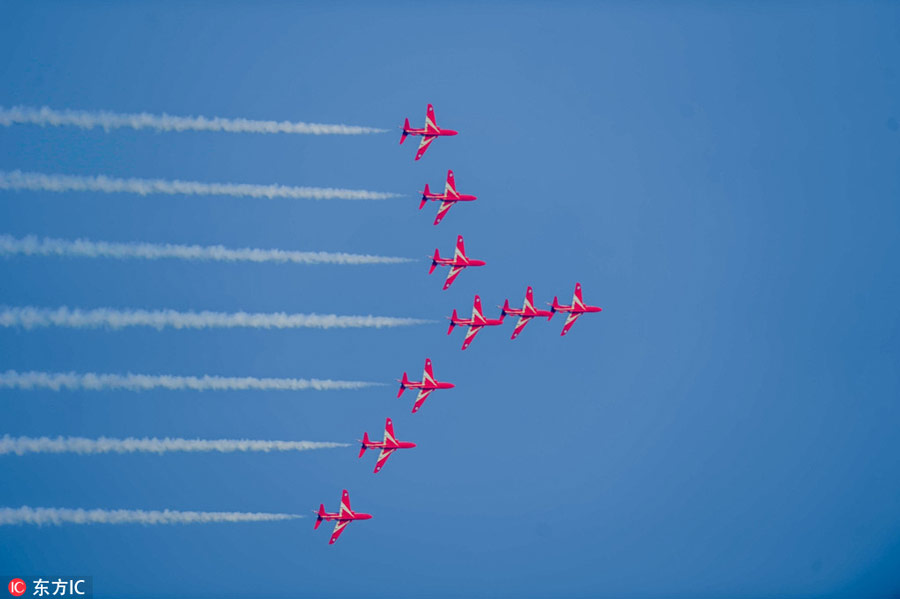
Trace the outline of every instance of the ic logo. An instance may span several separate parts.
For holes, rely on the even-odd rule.
[[[17,597],[22,596],[26,591],[26,584],[23,580],[19,578],[15,578],[10,581],[8,585],[8,589],[11,595]]]

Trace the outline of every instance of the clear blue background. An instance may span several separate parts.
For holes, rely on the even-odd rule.
[[[0,532],[0,572],[90,573],[101,597],[891,596],[900,591],[900,335],[898,331],[900,228],[900,5],[886,2],[507,4],[497,6],[333,3],[324,8],[286,3],[1,3],[0,11],[0,104],[342,123],[394,128],[407,116],[419,126],[427,101],[436,105],[438,123],[461,131],[457,138],[437,141],[420,163],[396,133],[359,137],[270,136],[59,129],[19,126],[0,130],[0,169],[361,188],[407,194],[381,203],[22,192],[0,193],[3,234],[361,252],[423,258],[408,265],[351,267],[17,258],[0,261],[0,303],[15,305],[321,312],[422,317],[441,322],[409,329],[322,331],[1,330],[0,369],[318,377],[381,381],[419,372],[426,355],[457,389],[436,393],[415,417],[389,386],[354,392],[1,392],[2,433],[28,435],[165,436],[353,441],[392,417],[399,437],[420,447],[395,455],[378,476],[353,448],[294,454],[0,457],[0,505],[298,512],[336,506],[342,487],[373,521],[354,524],[334,547],[312,521],[178,526],[4,527]],[[564,339],[560,320],[533,323],[512,343],[511,326],[483,331],[468,351],[460,353],[461,331],[447,338],[443,316],[468,309],[476,292],[491,309],[507,297],[517,305],[530,283],[539,302],[569,299],[576,279],[603,314],[584,316]],[[460,191],[480,196],[432,227],[434,204],[419,213],[415,193],[427,182],[439,188],[448,167],[455,170]],[[489,261],[441,293],[442,273],[428,278],[426,254],[449,251],[461,232],[471,256]]]

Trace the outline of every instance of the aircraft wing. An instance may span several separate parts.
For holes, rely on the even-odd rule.
[[[457,266],[452,266],[450,271],[443,287],[443,291],[444,290],[448,289],[452,284],[456,278],[463,269],[463,267]]]
[[[424,154],[427,150],[430,145],[434,140],[435,136],[424,135],[421,141],[416,155],[414,160],[419,160]]]
[[[422,389],[419,393],[416,401],[412,409],[412,413],[416,413],[421,407],[432,392],[434,390],[428,389]]]
[[[382,468],[390,456],[396,449],[382,449],[377,462],[375,466],[374,473],[378,473]]]
[[[531,286],[528,286],[526,291],[525,308],[526,309],[534,310],[533,294],[533,290]]]
[[[347,516],[354,516],[350,506],[349,494],[347,490],[343,490],[341,503],[339,515],[342,517]]]
[[[582,291],[580,283],[576,283],[576,285],[573,297],[573,307],[584,308],[584,304],[582,296]]]
[[[565,336],[577,319],[582,313],[569,313],[566,321],[561,333],[561,336]]]
[[[482,307],[480,298],[477,294],[474,298],[472,317],[473,322],[479,322],[483,324],[485,321],[482,311]]]
[[[436,120],[433,105],[429,104],[428,103],[426,113],[426,128],[428,131],[437,133],[439,129],[436,124]]]
[[[329,544],[334,544],[344,530],[351,521],[352,520],[339,520],[336,524],[333,533],[329,542]]]
[[[443,201],[440,206],[437,213],[434,223],[434,225],[439,224],[446,214],[451,207],[453,206],[454,202],[448,201]]]
[[[455,258],[465,258],[464,240],[462,235],[458,235],[455,253]]]
[[[435,381],[433,373],[433,368],[432,363],[430,359],[426,358],[423,375],[423,382],[427,382],[434,383]]]
[[[386,423],[384,434],[384,443],[391,442],[395,442],[394,430],[392,422],[390,418],[387,418]]]
[[[516,325],[511,337],[511,339],[515,339],[520,333],[528,323],[530,319],[523,316],[520,316],[519,320]]]
[[[455,184],[455,180],[454,175],[452,170],[448,170],[448,174],[445,187],[445,194],[450,197],[459,199],[459,195],[456,189]]]
[[[483,327],[483,325],[471,325],[467,333],[463,344],[461,349],[465,351],[477,334]]]

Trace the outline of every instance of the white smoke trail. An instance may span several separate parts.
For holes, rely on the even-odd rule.
[[[208,196],[213,195],[260,198],[315,199],[378,200],[397,197],[397,194],[370,191],[335,188],[301,187],[272,184],[268,185],[224,183],[209,183],[174,180],[130,178],[125,179],[103,176],[83,176],[14,171],[0,171],[0,189],[59,192],[74,191],[92,191],[108,193],[130,193],[142,195],[156,194]]]
[[[301,441],[276,441],[233,439],[215,439],[211,440],[172,438],[135,438],[131,437],[122,439],[102,437],[95,439],[79,437],[13,437],[5,434],[0,440],[0,455],[14,454],[19,456],[31,453],[63,453],[92,454],[115,453],[123,454],[141,452],[160,454],[170,452],[266,452],[303,451],[347,447],[348,443]]]
[[[410,318],[371,316],[344,316],[323,314],[253,313],[242,312],[230,313],[206,311],[196,312],[180,312],[172,310],[118,310],[107,308],[84,310],[63,307],[52,309],[33,307],[0,307],[0,327],[19,327],[27,329],[53,326],[75,328],[102,328],[119,329],[127,327],[152,327],[160,330],[167,327],[179,329],[234,328],[279,329],[310,328],[328,329],[337,328],[389,328],[425,324],[433,321]]]
[[[55,256],[71,256],[95,258],[101,257],[123,259],[132,258],[153,260],[169,258],[188,260],[202,260],[232,262],[244,261],[260,263],[265,262],[305,264],[328,264],[351,265],[390,264],[413,262],[407,258],[345,253],[288,251],[284,250],[248,248],[230,249],[220,245],[208,246],[166,244],[95,242],[85,239],[67,240],[48,238],[40,239],[33,235],[18,239],[8,235],[0,235],[0,255]]]
[[[52,373],[31,371],[22,373],[12,370],[0,373],[0,388],[15,388],[29,390],[42,388],[57,391],[64,389],[73,390],[117,390],[140,391],[161,388],[171,390],[219,391],[242,390],[277,390],[290,391],[313,390],[323,391],[330,390],[356,390],[382,384],[373,382],[309,379],[203,376],[145,375],[128,373],[124,375],[88,373]]]
[[[210,512],[163,510],[126,510],[47,508],[36,508],[24,506],[17,508],[0,508],[0,526],[29,524],[38,525],[87,524],[141,524],[145,525],[210,523],[221,522],[254,522],[281,521],[305,517],[297,514],[244,512]]]
[[[9,126],[16,124],[33,124],[43,126],[73,126],[83,129],[102,128],[107,131],[118,128],[151,129],[159,131],[210,131],[236,133],[338,135],[358,135],[387,132],[385,129],[357,126],[282,121],[239,119],[212,117],[182,117],[165,114],[156,115],[147,113],[118,113],[106,111],[56,110],[46,107],[40,108],[17,106],[10,108],[0,107],[0,125]]]

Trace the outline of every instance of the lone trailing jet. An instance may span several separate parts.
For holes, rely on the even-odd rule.
[[[419,160],[424,154],[435,138],[441,136],[454,136],[459,133],[454,130],[439,128],[436,123],[433,106],[429,103],[427,108],[425,128],[410,128],[409,118],[405,118],[400,144],[403,144],[407,135],[421,136],[423,137],[414,160]]]
[[[382,468],[392,453],[398,449],[412,448],[416,447],[416,443],[397,441],[394,435],[393,425],[391,419],[387,417],[385,428],[383,442],[376,442],[370,441],[367,432],[364,433],[364,437],[360,441],[362,445],[359,454],[359,458],[362,458],[367,449],[382,449],[375,466],[374,473],[378,473]]]
[[[515,339],[520,333],[532,318],[546,316],[548,320],[552,319],[554,312],[546,310],[539,310],[534,307],[533,296],[533,290],[531,286],[527,286],[526,295],[523,308],[519,310],[511,308],[507,298],[502,309],[504,314],[509,314],[516,315],[520,317],[512,334],[511,339]]]
[[[452,333],[454,327],[458,325],[469,326],[461,349],[464,350],[469,346],[474,338],[481,329],[486,326],[497,326],[502,324],[505,317],[505,315],[502,311],[499,319],[486,319],[483,315],[480,297],[477,294],[474,299],[473,311],[471,319],[463,319],[459,318],[455,309],[450,319],[451,321],[448,334]]]
[[[342,496],[340,510],[338,513],[329,513],[325,511],[323,504],[320,504],[314,529],[317,529],[323,520],[327,521],[336,520],[337,522],[330,540],[328,544],[334,544],[343,531],[350,522],[356,520],[367,520],[372,518],[372,515],[363,513],[356,513],[351,510],[348,491],[344,489]]]
[[[419,389],[419,393],[411,413],[416,413],[424,403],[427,398],[434,390],[454,388],[456,386],[452,383],[436,381],[434,377],[431,360],[426,358],[424,369],[423,378],[421,382],[410,381],[407,377],[407,373],[403,372],[403,377],[400,381],[400,387],[397,398],[399,398],[407,388],[414,389]]]
[[[450,266],[451,268],[443,287],[443,290],[447,290],[452,284],[461,271],[465,268],[471,266],[473,267],[486,265],[486,261],[471,259],[465,255],[465,251],[463,238],[460,234],[457,239],[456,248],[453,258],[441,258],[439,254],[439,250],[435,249],[429,274],[432,274],[437,266]]]
[[[595,306],[589,306],[585,304],[582,298],[582,291],[580,283],[576,283],[572,305],[568,306],[560,305],[556,296],[554,296],[551,310],[554,312],[567,312],[568,316],[561,332],[561,336],[565,336],[579,316],[586,313],[592,313],[601,312],[602,308]]]
[[[452,170],[448,170],[444,193],[440,194],[431,193],[427,182],[423,191],[419,208],[421,210],[425,205],[427,201],[442,201],[433,224],[438,225],[451,207],[457,202],[464,202],[473,201],[477,199],[475,195],[459,194],[456,189],[454,175]]]

